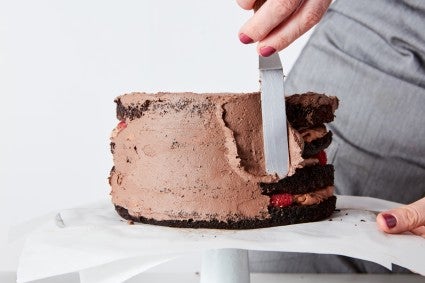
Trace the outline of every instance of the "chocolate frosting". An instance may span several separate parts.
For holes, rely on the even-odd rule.
[[[126,126],[114,129],[111,139],[115,167],[110,176],[112,202],[127,209],[129,214],[136,217],[141,216],[158,220],[178,219],[183,220],[205,220],[214,219],[221,221],[248,219],[263,219],[271,217],[268,212],[269,196],[262,195],[259,183],[277,182],[278,177],[265,173],[262,130],[260,93],[236,94],[225,93],[219,94],[170,93],[148,94],[144,93],[131,93],[117,98],[118,106],[118,118],[123,120]],[[290,128],[290,168],[299,168],[304,160],[301,157],[303,143],[302,138],[296,131]]]

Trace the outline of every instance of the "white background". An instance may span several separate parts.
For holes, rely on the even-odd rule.
[[[134,91],[250,92],[259,90],[255,45],[247,46],[240,43],[237,36],[239,28],[252,13],[240,9],[235,1],[223,0],[206,1],[192,0],[181,1],[149,0],[106,1],[102,0],[80,1],[50,0],[0,0],[0,123],[0,271],[16,269],[19,242],[12,245],[7,245],[7,234],[11,226],[45,213],[94,201],[107,197],[109,192],[107,179],[112,162],[109,146],[109,133],[116,124],[114,97],[124,93]],[[280,53],[285,69],[289,70],[307,39],[307,34],[286,50]]]

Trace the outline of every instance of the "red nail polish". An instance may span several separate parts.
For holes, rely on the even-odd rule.
[[[384,214],[382,215],[385,221],[388,228],[390,228],[390,229],[395,227],[397,223],[397,220],[393,215],[389,214]]]
[[[265,47],[260,48],[260,52],[261,56],[266,57],[270,56],[276,52],[276,48],[275,50],[274,48],[269,46],[265,46]]]
[[[245,44],[248,44],[253,43],[253,39],[243,33],[240,33],[239,36],[240,41]]]

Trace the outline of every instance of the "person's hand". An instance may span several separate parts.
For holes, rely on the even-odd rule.
[[[377,224],[380,229],[385,232],[393,234],[397,234],[409,231],[417,235],[425,238],[425,198],[423,198],[409,205],[406,205],[399,208],[380,213],[377,217]]]
[[[239,38],[241,42],[245,44],[258,42],[257,51],[260,55],[267,57],[278,51],[282,50],[311,28],[320,21],[330,4],[332,0],[268,0],[257,11],[242,27],[239,32]],[[256,8],[256,0],[237,0],[238,4],[244,9],[249,10]],[[263,2],[265,0],[257,0]]]

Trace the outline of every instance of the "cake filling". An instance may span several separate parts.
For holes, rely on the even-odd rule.
[[[323,124],[323,126],[312,128],[310,128],[299,130],[299,132],[305,142],[312,142],[323,137],[327,134],[327,130],[325,126]]]
[[[309,193],[301,194],[297,194],[295,195],[287,193],[282,193],[274,194],[270,196],[270,205],[274,207],[286,207],[294,204],[301,205],[310,205],[317,204],[332,196],[334,192],[334,186],[328,186],[328,187],[316,190]]]
[[[334,186],[328,186],[328,187],[314,191],[314,192],[303,194],[294,195],[294,202],[301,205],[311,205],[319,203],[332,196],[333,196],[334,192]]]

